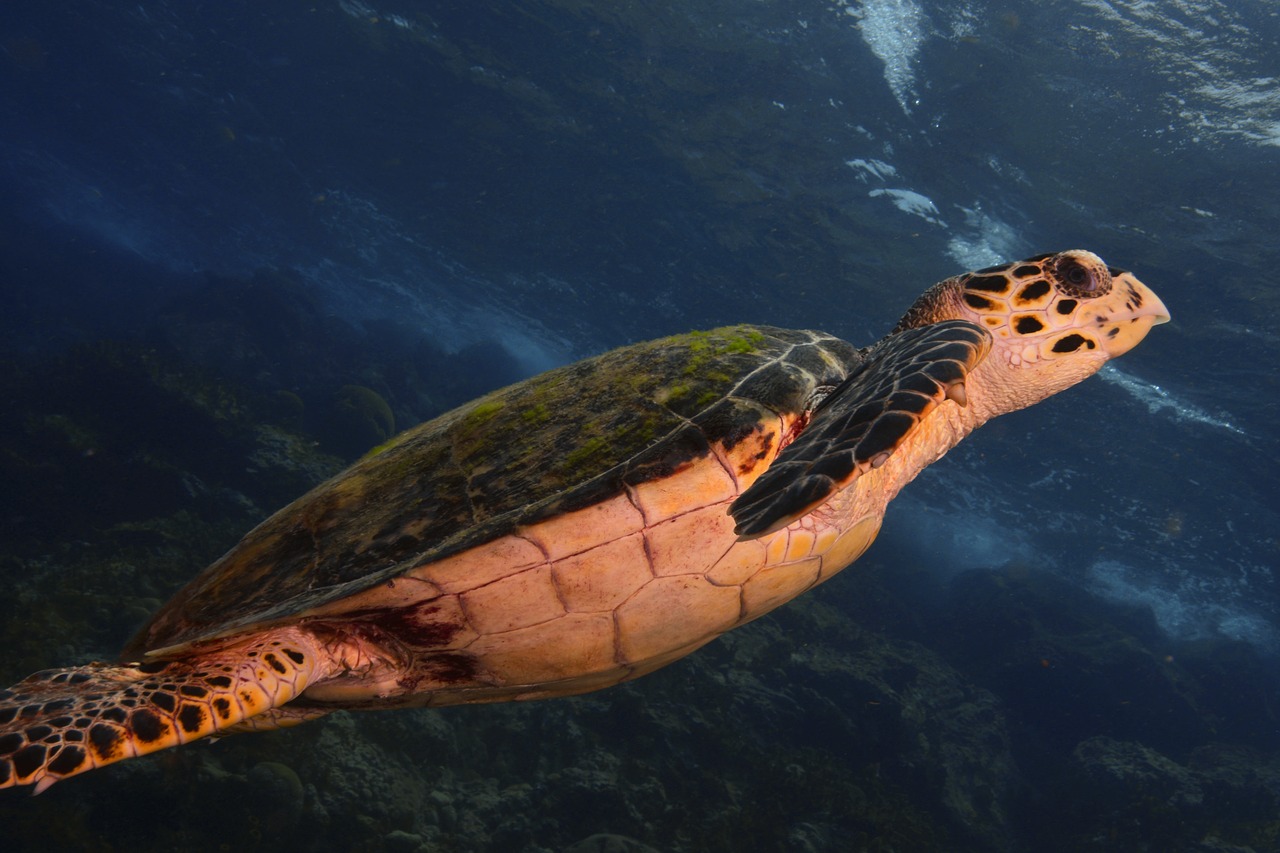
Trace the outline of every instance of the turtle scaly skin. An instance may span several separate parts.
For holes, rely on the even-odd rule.
[[[32,784],[37,792],[80,772],[212,734],[291,725],[335,710],[433,706],[564,696],[602,688],[652,671],[817,585],[857,559],[876,537],[887,503],[916,475],[985,421],[1066,389],[1135,345],[1169,314],[1149,288],[1086,251],[1069,251],[957,276],[928,289],[884,340],[862,350],[823,333],[743,325],[636,344],[513,385],[412,429],[263,522],[165,605],[126,647],[122,661],[40,672],[0,694],[0,787]]]

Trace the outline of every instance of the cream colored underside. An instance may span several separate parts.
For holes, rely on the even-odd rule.
[[[330,648],[340,672],[306,690],[308,699],[352,705],[442,705],[567,695],[607,687],[672,662],[722,634],[777,607],[834,575],[861,556],[877,535],[886,503],[902,486],[959,439],[962,430],[900,450],[882,468],[865,473],[854,485],[787,527],[759,539],[738,541],[727,507],[773,460],[754,458],[761,445],[750,440],[665,479],[645,483],[600,504],[536,524],[456,556],[421,567],[387,584],[320,610],[321,617],[380,607],[403,608],[407,601],[420,601],[408,621],[425,632],[451,634],[447,642],[428,649],[407,647],[391,654],[350,641]],[[437,662],[441,653],[460,655],[476,667],[473,678],[442,680]],[[954,432],[936,410],[929,426]]]
[[[866,549],[879,529],[879,515],[845,529],[826,520],[830,513],[814,513],[787,528],[757,540],[738,542],[727,506],[772,460],[756,458],[764,432],[715,458],[700,460],[670,478],[647,482],[602,503],[539,523],[445,560],[429,564],[333,607],[333,615],[377,606],[401,607],[418,598],[413,618],[421,628],[453,633],[447,643],[431,649],[408,649],[414,660],[377,660],[378,654],[348,647],[331,650],[349,672],[313,686],[305,695],[319,701],[350,703],[416,694],[407,704],[439,705],[572,694],[608,686],[653,670],[688,653],[725,632],[788,601],[848,565]],[[432,658],[443,652],[465,655],[477,665],[476,676],[464,683],[442,683],[433,673]]]

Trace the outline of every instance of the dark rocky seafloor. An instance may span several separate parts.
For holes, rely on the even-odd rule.
[[[333,716],[290,731],[197,744],[90,773],[33,799],[18,791],[0,792],[6,850],[306,850],[435,851],[1044,850],[1260,851],[1280,849],[1280,725],[1274,665],[1240,642],[1172,643],[1148,613],[1103,602],[1031,565],[980,566],[945,580],[876,548],[861,563],[820,589],[640,682],[579,698],[529,704]],[[211,280],[198,293],[160,311],[153,329],[129,339],[85,344],[55,356],[10,358],[0,375],[6,405],[0,416],[0,565],[6,593],[0,597],[0,675],[9,684],[38,669],[112,657],[134,629],[182,583],[262,517],[404,426],[517,377],[513,359],[496,343],[453,354],[433,350],[391,326],[357,329],[321,314],[286,272],[263,272],[247,281]]]

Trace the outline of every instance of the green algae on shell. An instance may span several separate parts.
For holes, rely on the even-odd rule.
[[[527,524],[602,501],[631,485],[664,477],[709,454],[715,441],[731,447],[767,420],[804,410],[817,386],[839,382],[859,357],[856,347],[822,333],[739,325],[636,344],[554,370],[494,392],[389,440],[341,475],[309,492],[249,533],[238,548],[202,573],[165,609],[174,621],[151,624],[145,633],[152,648],[295,616],[317,606],[390,579],[411,567],[454,554]]]

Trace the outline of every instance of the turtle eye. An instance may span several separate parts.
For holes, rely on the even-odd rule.
[[[1058,259],[1054,266],[1054,273],[1062,290],[1073,296],[1091,296],[1100,295],[1108,290],[1110,283],[1109,276],[1103,271],[1095,268],[1070,255]]]
[[[1089,291],[1097,290],[1097,283],[1091,272],[1082,265],[1072,259],[1065,259],[1058,267],[1059,276],[1075,289]]]

